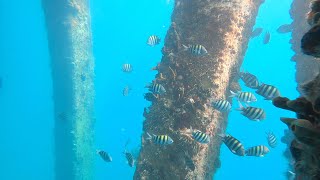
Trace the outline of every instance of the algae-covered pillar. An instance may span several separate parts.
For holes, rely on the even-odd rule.
[[[51,57],[51,62],[53,85],[53,94],[55,121],[54,137],[55,147],[55,179],[59,180],[64,179],[72,180],[93,179],[93,163],[94,159],[93,144],[93,126],[94,120],[93,116],[94,94],[93,78],[94,76],[94,61],[92,51],[92,35],[91,33],[89,0],[42,0],[47,29],[49,49]]]
[[[218,128],[225,129],[227,121],[227,114],[223,114],[209,107],[208,103],[214,99],[227,98],[229,94],[229,89],[237,88],[238,79],[235,75],[242,62],[259,7],[262,1],[258,0],[236,0],[232,1],[214,0],[209,1],[201,0],[176,0],[172,17],[172,24],[165,39],[165,45],[162,51],[163,55],[161,62],[156,68],[159,72],[154,81],[164,86],[167,92],[157,98],[149,93],[144,97],[153,103],[148,110],[146,109],[144,115],[146,119],[143,128],[144,132],[157,135],[167,134],[174,140],[173,144],[165,146],[156,145],[146,139],[146,133],[142,138],[142,145],[134,179],[170,180],[177,179],[212,179],[215,170],[220,166],[219,155],[221,140],[217,135]],[[186,129],[191,127],[211,135],[211,142],[207,145],[201,145],[185,134]],[[208,51],[209,55],[201,57],[192,55],[189,51],[183,51],[183,45],[202,44]],[[190,163],[190,159],[195,163],[195,170]]]

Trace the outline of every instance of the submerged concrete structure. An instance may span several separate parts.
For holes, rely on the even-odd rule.
[[[146,94],[145,98],[153,103],[144,114],[146,119],[143,128],[144,132],[157,135],[166,134],[173,138],[174,143],[167,146],[156,145],[146,139],[146,133],[142,138],[142,144],[134,179],[170,180],[175,179],[212,179],[215,171],[220,165],[219,155],[221,140],[217,135],[218,128],[225,129],[227,122],[227,114],[218,112],[209,106],[210,102],[215,99],[227,99],[229,95],[229,90],[239,89],[237,73],[242,62],[259,8],[262,2],[261,0],[236,0],[232,1],[218,0],[176,0],[172,17],[172,24],[165,39],[165,45],[162,50],[163,56],[161,63],[155,68],[159,71],[154,82],[162,85],[166,88],[167,92],[157,98],[150,93]],[[211,136],[211,142],[205,146],[198,143],[184,133],[190,127],[205,132]],[[191,54],[190,51],[184,51],[183,45],[202,44],[208,51],[209,55],[199,57]],[[188,166],[191,159],[195,166],[194,170]]]
[[[94,87],[93,83],[94,73],[94,60],[92,52],[92,36],[91,32],[89,0],[42,0],[48,35],[48,41],[51,58],[51,63],[53,83],[53,93],[55,121],[54,137],[55,147],[55,179],[59,180],[63,179],[74,180],[85,180],[93,179],[93,165],[94,157],[93,144],[94,140],[93,135],[93,128],[94,118],[93,114],[94,98]]]

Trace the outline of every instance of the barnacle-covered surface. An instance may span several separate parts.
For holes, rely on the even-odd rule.
[[[92,51],[92,45],[89,4],[88,0],[62,0],[58,1],[42,0],[45,15],[48,35],[48,41],[51,58],[52,73],[53,81],[53,90],[54,110],[57,115],[55,121],[55,179],[73,179],[77,180],[81,179],[93,179],[93,163],[94,159],[93,142],[93,125],[94,121],[93,114],[94,90],[93,82],[94,74],[94,61]]]
[[[163,146],[155,145],[146,139],[145,133],[142,138],[142,146],[134,179],[212,179],[215,170],[220,167],[219,153],[221,141],[217,134],[218,128],[225,129],[227,121],[227,115],[214,110],[208,106],[209,102],[215,99],[226,98],[229,94],[229,87],[234,90],[240,87],[235,83],[238,79],[235,75],[241,64],[255,20],[261,0],[237,0],[233,1],[217,0],[206,1],[202,0],[176,0],[171,25],[165,39],[165,45],[162,50],[163,56],[161,62],[156,68],[159,72],[154,81],[163,85],[168,92],[158,98],[149,93],[145,95],[146,99],[152,102],[149,112],[145,111],[144,115],[146,119],[143,127],[145,132],[156,134],[168,134],[175,141],[172,145]],[[189,127],[200,130],[212,136],[211,141],[208,145],[201,145],[182,133]],[[197,57],[184,50],[182,45],[201,44],[208,50],[209,56]],[[186,166],[186,156],[192,159],[195,165],[194,171]]]

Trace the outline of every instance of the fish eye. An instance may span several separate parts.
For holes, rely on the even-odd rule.
[[[289,128],[293,131],[295,131],[296,130],[296,126],[294,125],[293,125]]]

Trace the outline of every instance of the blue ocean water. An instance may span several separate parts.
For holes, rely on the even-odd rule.
[[[113,162],[109,164],[104,163],[97,155],[95,167],[95,179],[132,179],[134,168],[130,168],[127,164],[123,154],[125,144],[129,139],[128,150],[139,150],[143,118],[143,108],[150,105],[142,96],[146,92],[145,85],[153,80],[156,72],[149,70],[160,61],[164,37],[169,26],[173,3],[166,0],[148,0],[134,1],[122,0],[112,1],[96,0],[91,2],[93,44],[96,67],[95,72],[96,76],[95,83],[96,98],[95,111],[96,115],[95,134],[95,145],[97,149],[107,150],[113,157]],[[6,180],[25,179],[54,179],[53,159],[53,107],[51,74],[46,29],[40,0],[18,1],[7,1],[1,0],[0,5],[0,77],[2,77],[2,88],[0,88],[0,118],[1,122],[0,131],[0,179]],[[263,36],[251,39],[242,68],[258,76],[262,82],[273,84],[279,88],[282,94],[290,98],[298,97],[294,78],[295,68],[291,60],[292,53],[289,42],[291,34],[279,34],[275,31],[280,25],[292,22],[288,13],[291,5],[291,0],[268,0],[261,6],[255,27],[260,27],[271,33],[270,44],[262,45]],[[283,174],[287,169],[287,163],[282,154],[286,146],[280,143],[278,147],[262,158],[234,156],[223,144],[221,155],[221,167],[217,172],[214,179],[221,180],[241,178],[249,180],[253,179],[278,180],[285,179]],[[267,112],[267,120],[258,123],[250,121],[235,111],[230,114],[227,132],[242,140],[246,147],[267,143],[265,132],[271,130],[279,137],[283,136],[283,131],[286,127],[278,120],[280,116],[295,116],[290,113],[273,107],[271,103],[259,97],[258,101],[255,105],[264,107]],[[146,46],[146,37],[152,34],[158,34],[162,39],[162,44],[153,48]],[[122,63],[132,63],[134,71],[130,74],[124,74],[121,70]],[[125,98],[122,94],[122,90],[127,84],[132,88],[131,94]],[[242,84],[244,90],[253,91],[248,89]]]

